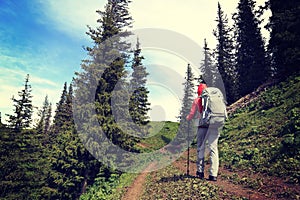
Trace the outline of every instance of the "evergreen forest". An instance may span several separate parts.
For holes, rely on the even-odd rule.
[[[267,0],[263,6],[256,7],[256,0],[239,0],[235,13],[228,15],[220,3],[216,4],[216,26],[211,32],[218,44],[211,48],[204,37],[203,52],[198,52],[203,59],[195,73],[190,64],[186,62],[185,82],[181,83],[184,89],[177,122],[159,122],[150,120],[149,113],[151,107],[147,82],[150,75],[144,62],[142,45],[137,36],[134,50],[126,39],[132,34],[130,30],[135,24],[129,11],[131,0],[107,0],[104,9],[95,11],[98,16],[97,27],[88,26],[87,34],[93,45],[84,48],[88,57],[80,63],[80,71],[75,72],[72,82],[62,85],[59,102],[50,102],[46,95],[42,105],[32,105],[32,87],[30,74],[25,74],[22,89],[11,98],[14,113],[6,114],[7,120],[0,119],[0,199],[7,200],[74,199],[122,199],[139,174],[123,172],[113,165],[107,166],[110,160],[102,161],[97,154],[109,152],[109,149],[101,149],[100,141],[106,143],[100,135],[103,133],[109,142],[128,152],[137,153],[151,152],[167,146],[179,133],[179,138],[189,140],[191,151],[191,166],[195,160],[195,138],[188,137],[184,131],[190,126],[186,119],[191,107],[197,86],[204,81],[210,86],[218,87],[221,79],[226,97],[229,116],[219,139],[220,165],[231,173],[223,173],[221,178],[233,184],[241,185],[265,195],[265,199],[300,199],[299,187],[300,179],[300,98],[299,94],[300,82],[300,1]],[[186,153],[173,164],[156,172],[149,173],[141,190],[140,199],[251,199],[250,194],[246,195],[229,192],[218,185],[187,178],[182,175],[186,166]],[[269,31],[271,37],[267,41],[261,34],[262,14],[268,10],[272,13],[265,28]],[[282,181],[282,188],[276,191],[262,187],[271,183],[273,179]],[[249,175],[258,174],[256,179],[244,178],[239,174],[240,170]],[[33,119],[34,107],[38,107],[37,119]],[[124,156],[124,163],[137,161],[128,160]],[[159,133],[153,135],[157,127],[160,127]],[[264,180],[265,176],[271,179],[267,184]],[[119,125],[127,127],[126,132]],[[229,23],[229,18],[233,21],[233,25]],[[112,155],[111,160],[118,159]],[[198,78],[195,74],[202,74]]]

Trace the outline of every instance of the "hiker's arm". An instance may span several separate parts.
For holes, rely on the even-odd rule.
[[[202,112],[202,109],[201,100],[200,98],[196,98],[193,102],[189,115],[187,116],[187,120],[191,120],[194,116],[197,111],[198,110]],[[199,107],[200,105],[201,107]]]

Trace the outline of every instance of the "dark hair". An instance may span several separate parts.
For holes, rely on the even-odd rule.
[[[203,75],[200,75],[199,79],[198,77],[199,84],[206,84],[206,80],[205,82]]]

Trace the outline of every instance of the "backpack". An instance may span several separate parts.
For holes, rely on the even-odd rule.
[[[225,120],[227,117],[226,104],[222,93],[218,88],[214,87],[209,87],[205,89],[204,89],[200,97],[202,98],[202,104],[203,110],[200,119],[199,125],[204,127],[213,126],[220,127],[224,125]]]

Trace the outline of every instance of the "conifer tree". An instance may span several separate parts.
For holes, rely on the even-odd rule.
[[[148,116],[147,116],[149,109],[148,94],[149,92],[146,87],[146,83],[147,79],[146,78],[148,74],[146,71],[146,67],[142,65],[142,60],[145,58],[139,54],[141,54],[141,50],[139,40],[137,39],[136,49],[134,51],[134,55],[132,63],[132,66],[131,66],[133,70],[132,75],[130,82],[130,87],[132,88],[133,92],[130,99],[129,111],[134,123],[138,124],[139,125],[145,125],[149,123]]]
[[[49,171],[49,165],[47,156],[49,152],[45,151],[45,146],[42,146],[43,136],[33,129],[24,129],[20,131],[16,131],[8,128],[1,128],[0,145],[0,184],[0,199],[47,199],[42,195],[53,192],[49,191],[46,183],[46,179]]]
[[[272,13],[269,24],[266,26],[271,30],[269,45],[268,47],[271,55],[272,55],[272,67],[277,78],[284,78],[290,75],[300,72],[300,51],[299,47],[300,41],[300,33],[299,28],[300,24],[299,20],[300,16],[300,2],[296,0],[285,1],[283,0],[269,0],[268,3]]]
[[[0,186],[1,190],[0,198],[7,199],[44,199],[42,194],[49,192],[49,191],[46,185],[46,178],[49,171],[48,162],[45,158],[44,151],[41,141],[44,139],[42,134],[33,129],[24,129],[30,127],[32,111],[31,91],[31,87],[29,84],[29,75],[27,75],[25,80],[24,89],[19,92],[20,99],[13,98],[15,105],[15,116],[9,115],[10,122],[14,130],[9,129],[5,130],[3,134],[9,136],[4,140],[0,139],[1,143],[0,148],[5,150],[5,157],[1,156],[0,176],[1,176]]]
[[[22,129],[27,128],[29,127],[32,121],[31,116],[32,118],[33,108],[32,103],[31,86],[29,83],[29,75],[28,73],[25,79],[24,89],[22,91],[18,92],[19,98],[19,99],[12,97],[14,104],[15,109],[14,110],[15,115],[8,115],[9,119],[8,121],[11,126],[17,131],[21,131]]]
[[[236,24],[236,62],[236,66],[238,74],[239,97],[243,96],[251,92],[257,88],[261,84],[269,78],[270,71],[266,58],[263,39],[262,38],[259,26],[259,22],[254,14],[254,8],[255,4],[253,0],[240,0],[237,8],[238,12],[233,16]]]
[[[195,79],[194,75],[191,68],[190,64],[188,64],[186,74],[185,80],[186,80],[184,84],[183,82],[184,88],[184,96],[182,102],[182,108],[180,112],[180,119],[185,121],[186,116],[189,114],[193,100],[194,100],[194,94],[196,94],[194,88],[194,84],[193,82]]]
[[[217,69],[212,59],[213,56],[208,45],[206,41],[206,39],[204,39],[204,48],[203,46],[204,54],[204,58],[203,62],[200,67],[200,74],[199,81],[203,80],[204,81],[206,82],[208,86],[217,87],[218,87],[218,79],[219,77]]]
[[[49,176],[47,180],[48,187],[53,191],[50,195],[50,199],[78,199],[80,195],[85,189],[88,183],[92,182],[99,170],[100,163],[89,153],[82,143],[81,139],[76,131],[73,116],[73,87],[71,83],[67,89],[67,83],[65,83],[61,98],[57,105],[55,127],[55,135],[51,135],[51,143],[49,147],[49,152],[51,170],[49,172]]]
[[[55,113],[54,119],[54,123],[52,128],[52,132],[55,134],[56,134],[60,131],[57,130],[63,129],[62,128],[67,130],[71,129],[74,125],[73,114],[72,102],[73,96],[73,87],[71,83],[68,90],[67,84],[65,81],[64,86],[60,100],[57,104],[57,107]]]
[[[48,96],[46,96],[41,109],[38,114],[40,118],[36,127],[37,132],[42,134],[47,135],[49,131],[51,121],[51,104],[48,100]]]
[[[74,126],[73,111],[73,87],[71,83],[69,86],[68,93],[66,98],[65,107],[65,117],[64,122],[65,126],[69,127],[73,127]]]
[[[129,45],[123,41],[130,33],[125,29],[130,27],[131,21],[128,11],[128,0],[109,0],[105,7],[105,11],[97,11],[100,17],[97,21],[100,25],[95,29],[90,27],[87,33],[93,41],[93,47],[86,47],[89,58],[83,61],[81,65],[81,72],[76,72],[74,80],[74,110],[74,118],[75,122],[80,121],[80,126],[76,123],[77,134],[80,138],[88,150],[95,156],[106,154],[106,159],[101,161],[106,163],[110,162],[110,156],[114,161],[117,156],[109,154],[109,144],[105,141],[108,139],[115,144],[126,150],[132,148],[132,141],[130,137],[123,133],[117,124],[118,120],[114,114],[112,109],[120,109],[122,114],[125,105],[117,105],[113,100],[114,95],[122,99],[125,94],[128,87],[126,80],[127,73],[125,67],[129,50]],[[103,170],[105,168],[96,161],[87,151],[80,151],[81,153],[77,155],[84,164],[81,192],[84,192],[86,185],[100,169]],[[104,173],[109,177],[109,170],[104,170]],[[103,138],[103,132],[107,138]],[[124,104],[129,102],[120,102]]]
[[[83,145],[81,140],[76,132],[75,128],[69,127],[69,129],[64,128],[64,129],[59,130],[59,133],[54,140],[56,141],[51,145],[50,162],[51,170],[48,177],[47,184],[48,182],[48,187],[52,189],[51,199],[78,199],[83,190],[84,191],[88,184],[92,183],[96,175],[99,171],[100,167],[100,163],[93,157],[90,154]]]
[[[228,19],[222,10],[220,3],[218,3],[217,22],[217,29],[213,33],[217,40],[217,46],[215,50],[216,62],[217,67],[220,74],[225,87],[227,100],[229,104],[234,102],[237,98],[237,92],[236,83],[237,75],[234,62],[234,46],[233,42],[232,29],[228,24]]]
[[[114,102],[112,98],[113,96],[122,99],[126,99],[125,91],[127,90],[128,84],[126,81],[127,72],[125,69],[125,65],[128,59],[129,45],[123,41],[130,33],[125,29],[130,27],[131,21],[128,10],[128,0],[109,0],[105,7],[105,11],[97,11],[100,16],[98,22],[101,26],[96,29],[89,28],[88,34],[94,42],[94,47],[87,47],[86,49],[90,57],[90,59],[83,62],[81,66],[83,70],[81,73],[76,73],[75,83],[76,91],[75,90],[76,99],[80,99],[84,102],[86,97],[95,96],[95,103],[82,103],[87,107],[85,108],[81,107],[78,112],[89,110],[96,104],[97,121],[85,121],[88,123],[93,123],[98,126],[100,125],[102,130],[111,141],[125,149],[131,148],[133,140],[120,129],[117,123],[118,122],[129,117],[129,111],[123,110],[126,102],[118,101],[118,103]],[[96,86],[96,89],[88,89]],[[113,109],[117,114],[113,113]]]
[[[50,129],[51,125],[52,111],[52,105],[53,104],[49,103],[48,108],[46,111],[45,118],[44,129],[44,133],[49,134]]]
[[[193,101],[195,92],[194,88],[194,84],[193,81],[195,80],[194,73],[193,75],[192,70],[190,64],[188,64],[186,73],[185,82],[184,84],[183,82],[184,88],[184,95],[182,101],[182,107],[180,111],[180,118],[179,116],[180,121],[180,125],[179,130],[180,138],[185,139],[183,138],[187,138],[186,132],[188,129],[193,127],[193,125],[190,125],[190,127],[188,127],[188,122],[186,118],[190,111]]]
[[[66,110],[67,92],[67,84],[65,81],[62,93],[59,101],[56,108],[54,117],[52,130],[53,134],[57,134],[58,130],[62,128],[66,120],[65,121],[66,115]]]

